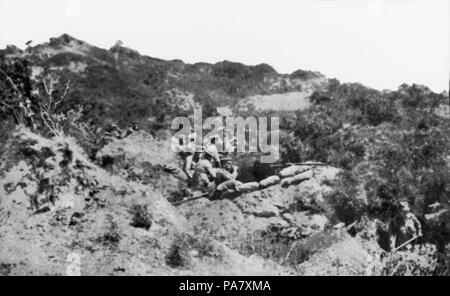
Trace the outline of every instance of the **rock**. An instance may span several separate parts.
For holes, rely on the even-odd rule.
[[[282,216],[290,225],[298,227],[305,227],[315,231],[316,232],[324,230],[329,220],[324,215],[316,214],[311,215],[306,211],[303,212],[285,213]]]
[[[244,214],[252,215],[256,217],[267,218],[274,217],[278,216],[280,212],[278,207],[274,206],[274,200],[271,196],[264,191],[255,191],[247,194],[243,194],[234,200],[235,203]]]
[[[310,170],[299,174],[292,177],[286,178],[281,181],[281,186],[284,187],[289,187],[287,186],[298,184],[313,177],[313,172]]]
[[[336,180],[341,170],[337,168],[325,166],[321,166],[323,167],[319,167],[314,170],[314,178],[320,183],[318,184],[322,184],[326,181],[329,181]]]
[[[303,231],[299,228],[295,227],[290,227],[282,229],[280,234],[281,236],[293,239],[298,239],[300,236],[302,232]]]
[[[300,236],[302,237],[306,237],[310,236],[315,233],[314,232],[310,227],[305,227],[301,228],[300,232]]]
[[[164,170],[171,173],[175,173],[179,171],[180,170],[178,166],[174,163],[168,163],[170,164],[165,164],[163,167]]]
[[[338,223],[334,225],[333,226],[334,229],[340,229],[344,227],[345,225],[345,223],[341,222]]]
[[[116,193],[119,195],[126,195],[128,193],[128,189],[127,186],[123,185],[119,186],[116,190]]]
[[[326,217],[325,215],[315,214],[309,217],[308,225],[310,225],[312,229],[314,229],[318,231],[324,231],[329,221]]]
[[[44,206],[40,208],[33,212],[33,216],[34,215],[45,213],[50,211],[51,210],[49,206]]]
[[[270,211],[251,212],[255,217],[268,218],[277,216],[277,214],[278,212],[276,210],[272,211],[268,210]]]
[[[76,204],[79,204],[79,202],[76,203],[75,201],[79,199],[74,193],[64,193],[60,195],[59,196],[59,197],[55,202],[54,208],[56,209],[75,208]]]
[[[302,193],[301,198],[302,196],[303,201],[308,204],[319,204],[319,205],[324,203],[324,193],[328,191],[329,189],[327,186],[323,185],[321,186],[318,181],[314,178],[312,178],[302,182],[298,187],[298,188]]]
[[[276,176],[271,176],[259,182],[260,187],[263,188],[264,188],[278,184],[280,181],[280,177]]]
[[[69,226],[74,226],[78,225],[81,221],[83,216],[84,216],[84,213],[80,212],[74,212],[71,216],[69,222]]]
[[[4,186],[4,188],[5,192],[9,194],[14,191],[16,187],[14,183],[10,182],[11,183],[6,183]]]
[[[145,174],[145,170],[141,167],[136,167],[132,169],[130,173],[135,176],[143,176]]]

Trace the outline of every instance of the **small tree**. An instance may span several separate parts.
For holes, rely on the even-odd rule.
[[[66,97],[70,88],[70,81],[67,81],[62,91],[62,95],[59,95],[60,91],[60,87],[59,78],[49,75],[42,80],[45,94],[41,99],[37,101],[39,108],[39,114],[42,121],[46,126],[52,133],[53,135],[57,135],[61,134],[61,128],[58,123],[55,111],[58,106]]]
[[[33,130],[36,130],[40,124],[49,130],[53,135],[57,135],[61,134],[61,128],[58,123],[58,119],[57,108],[66,97],[70,88],[70,80],[63,84],[59,83],[59,78],[52,75],[48,75],[42,79],[41,88],[42,92],[36,92],[30,79],[31,71],[27,60],[16,58],[18,59],[3,59],[0,63],[0,95],[0,114],[4,117],[12,116],[16,124],[28,127]]]

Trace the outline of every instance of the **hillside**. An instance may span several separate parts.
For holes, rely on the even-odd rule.
[[[379,91],[357,83],[342,83],[316,72],[299,70],[289,74],[280,74],[267,64],[252,66],[229,62],[187,64],[179,60],[167,61],[142,55],[117,43],[107,51],[65,34],[49,41],[23,50],[10,46],[0,52],[0,274],[5,275],[45,274],[126,275],[448,275],[450,270],[450,118],[447,92],[438,94],[421,85],[401,85],[397,90]],[[237,179],[248,189],[215,199],[205,197],[189,200],[193,193],[182,169],[182,158],[171,149],[171,120],[177,116],[191,116],[195,105],[203,107],[204,115],[276,116],[280,118],[280,160],[274,164],[260,163],[261,153],[231,153],[232,162],[239,167]],[[415,217],[421,227],[422,234],[402,246],[407,218]],[[128,130],[134,123],[139,123],[139,130]]]
[[[79,147],[69,138],[45,139],[26,130],[18,130],[9,144],[1,165],[8,167],[0,182],[0,202],[1,273],[12,275],[66,275],[76,264],[83,275],[147,275],[214,274],[225,269],[231,274],[247,275],[288,274],[287,270],[256,257],[245,257],[210,238],[197,237],[182,215],[159,193],[146,186],[112,175],[89,161]],[[149,224],[143,223],[144,218]]]

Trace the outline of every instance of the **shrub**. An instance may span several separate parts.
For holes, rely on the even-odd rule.
[[[108,246],[117,247],[121,239],[121,235],[120,235],[117,223],[114,221],[113,216],[108,214],[106,217],[106,224],[107,222],[106,228],[106,232],[99,239],[104,245]]]
[[[433,93],[429,88],[422,85],[414,84],[410,86],[406,84],[402,84],[397,91],[390,96],[396,96],[401,102],[405,107],[412,108],[435,108],[439,106],[439,104],[444,103],[445,98],[441,95]]]
[[[152,217],[148,212],[147,206],[145,205],[134,205],[131,209],[132,219],[131,226],[139,228],[143,228],[147,230],[151,228],[152,222]]]
[[[271,225],[265,230],[247,234],[243,237],[236,238],[236,242],[232,242],[233,246],[243,255],[248,256],[256,254],[266,259],[282,264],[292,244],[295,243],[295,238],[287,236],[281,235],[283,228],[278,225]]]
[[[437,266],[434,272],[434,275],[439,276],[450,276],[450,246],[447,246],[443,251],[438,253],[437,255],[438,261]]]
[[[312,79],[321,77],[321,74],[316,72],[300,70],[297,70],[290,74],[291,79],[292,78],[296,78],[304,80]]]
[[[331,216],[331,220],[336,222],[341,221],[348,224],[353,222],[361,218],[366,212],[366,206],[365,202],[351,194],[338,190],[328,196],[327,201],[331,208],[332,212]]]
[[[388,100],[381,97],[372,97],[367,101],[363,107],[365,116],[366,116],[367,120],[370,125],[376,126],[384,122],[397,122],[399,119],[399,115],[396,107],[393,101]]]
[[[182,247],[184,246],[177,243],[173,243],[170,248],[168,253],[165,258],[166,264],[170,266],[171,267],[177,268],[182,267],[187,267],[190,263],[191,261],[189,256],[185,249]]]
[[[4,262],[0,263],[0,275],[2,276],[6,276],[10,275],[11,271],[16,267],[16,264],[2,263]]]
[[[437,255],[436,246],[429,244],[425,244],[423,245],[417,245],[406,251],[398,251],[392,254],[386,255],[381,261],[381,274],[388,276],[428,276],[433,274],[437,267]]]
[[[309,100],[314,104],[321,104],[330,102],[332,99],[331,95],[329,93],[320,91],[314,91],[312,95],[310,96]]]
[[[216,257],[220,259],[221,255],[220,250],[215,247],[207,232],[202,235],[198,235],[194,236],[187,234],[182,234],[178,235],[172,243],[166,256],[166,261],[167,265],[177,268],[182,267],[188,267],[191,263],[194,256],[201,258],[205,256],[212,256]]]

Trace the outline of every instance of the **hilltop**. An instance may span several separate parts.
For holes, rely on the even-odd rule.
[[[50,42],[28,47],[23,51],[11,45],[0,52],[7,59],[20,57],[28,59],[32,65],[32,78],[38,80],[50,73],[57,74],[63,80],[70,80],[72,85],[71,100],[73,105],[79,104],[94,118],[117,120],[120,125],[125,125],[131,121],[142,121],[156,128],[170,116],[191,111],[195,102],[202,104],[206,112],[213,114],[217,106],[232,108],[242,99],[256,95],[266,95],[290,92],[311,92],[326,83],[327,79],[321,74],[317,72],[299,70],[289,74],[279,74],[271,66],[264,64],[249,66],[239,63],[224,61],[213,64],[203,63],[187,64],[180,60],[167,61],[143,55],[118,43],[108,50],[96,47],[66,34],[56,38],[50,38]]]

